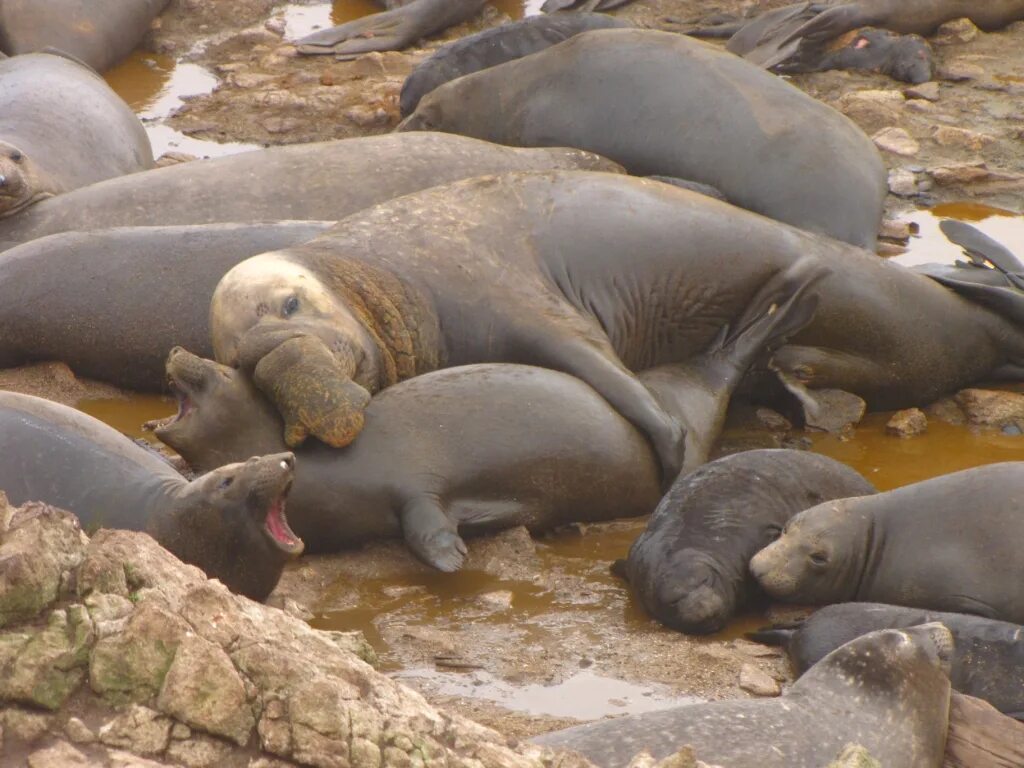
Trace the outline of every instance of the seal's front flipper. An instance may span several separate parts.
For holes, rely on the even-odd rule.
[[[443,572],[454,572],[461,568],[468,550],[458,533],[456,523],[445,513],[437,499],[427,496],[420,496],[406,503],[399,514],[404,538],[408,546],[422,561]]]
[[[861,398],[844,390],[826,388],[810,390],[800,381],[777,367],[773,367],[782,384],[797,400],[801,405],[805,426],[834,434],[842,433],[848,426],[858,424],[866,412],[866,402]]]
[[[965,252],[977,265],[978,261],[991,263],[1016,288],[1024,291],[1024,265],[1009,249],[974,227],[961,221],[953,220],[942,220],[939,225],[942,232],[951,242],[963,248]]]
[[[925,273],[927,276],[966,299],[984,307],[1009,320],[1024,327],[1024,291],[1004,286],[993,286],[978,282],[970,281],[971,273],[978,270],[962,269],[965,279],[952,279],[940,273]],[[993,274],[995,270],[983,270]]]
[[[867,12],[861,3],[854,2],[831,7],[801,25],[780,43],[780,47],[799,39],[811,44],[821,45],[841,35],[864,26],[881,26],[882,19]]]

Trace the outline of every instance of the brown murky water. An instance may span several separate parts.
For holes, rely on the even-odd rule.
[[[152,443],[161,445],[151,432],[143,431],[142,424],[153,419],[163,418],[177,412],[176,402],[173,398],[157,395],[136,394],[126,399],[115,398],[105,399],[85,399],[76,403],[76,408],[100,420],[132,438],[143,438]]]

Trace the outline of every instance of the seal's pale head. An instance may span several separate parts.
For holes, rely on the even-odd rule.
[[[0,217],[8,216],[18,212],[34,203],[51,196],[60,190],[50,189],[44,180],[44,176],[29,157],[12,144],[0,141]]]

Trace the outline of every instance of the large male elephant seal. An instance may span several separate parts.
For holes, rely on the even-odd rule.
[[[404,118],[414,111],[422,97],[448,81],[537,52],[583,32],[598,29],[631,26],[627,21],[599,13],[573,13],[534,16],[488,29],[443,45],[429,57],[418,65],[406,79],[401,90],[399,103],[401,114]]]
[[[689,744],[700,761],[735,768],[823,768],[849,743],[861,745],[883,766],[938,768],[942,765],[950,703],[949,660],[953,649],[951,634],[940,624],[929,624],[903,630],[883,630],[854,640],[825,657],[777,699],[718,701],[605,720],[535,737],[535,744],[577,751],[601,768],[625,768],[639,751],[646,750],[658,759],[668,757]]]
[[[74,512],[88,531],[102,527],[145,531],[181,560],[196,565],[234,591],[263,601],[276,585],[285,563],[302,552],[302,543],[290,530],[285,514],[285,502],[294,474],[294,457],[289,453],[279,453],[225,466],[189,482],[158,457],[92,417],[62,405],[28,395],[0,392],[0,487],[14,505],[36,500]]]
[[[905,628],[931,622],[940,622],[950,630],[954,639],[955,651],[952,658],[950,677],[953,688],[962,693],[985,700],[1001,711],[1019,719],[1024,719],[1024,626],[964,614],[921,610],[874,603],[854,602],[823,607],[800,624],[769,628],[749,635],[755,641],[784,646],[798,673],[802,674],[833,650],[858,637],[882,629]]]
[[[368,206],[435,185],[489,173],[555,169],[617,170],[618,166],[588,152],[572,149],[513,149],[448,134],[415,135],[387,135],[276,147],[171,166],[107,181],[37,204],[17,217],[0,222],[0,248],[63,231],[132,226],[154,226],[278,220],[336,220]]]
[[[762,593],[747,569],[750,558],[779,535],[784,524],[795,514],[827,500],[875,493],[875,488],[854,470],[826,457],[800,450],[753,450],[721,458],[677,479],[656,509],[646,529],[633,544],[622,569],[635,595],[654,618],[674,629],[699,634],[719,631],[736,612],[755,601]]]
[[[333,27],[317,31],[297,41],[296,46],[299,53],[310,55],[334,55],[337,60],[348,60],[369,52],[401,50],[421,39],[434,35],[474,17],[482,10],[488,0],[413,0],[407,4],[379,13],[373,14]]]
[[[732,55],[679,34],[623,28],[582,33],[541,52],[447,82],[426,96],[398,130],[442,130],[517,146],[567,145],[590,149],[622,164],[631,174],[670,176],[712,185],[735,204],[790,224],[874,250],[887,189],[885,166],[870,139],[846,117],[780,79]]]
[[[1024,623],[1024,591],[1015,587],[1024,581],[1024,561],[1019,554],[1019,542],[1024,539],[1024,518],[1020,509],[1024,491],[1024,462],[994,464],[950,474],[872,496],[827,502],[791,518],[780,538],[751,559],[751,571],[769,595],[778,599],[813,604],[862,601],[974,614],[1005,621]]]
[[[94,72],[63,56],[40,53],[18,56],[0,61],[0,216],[9,216],[43,199],[100,181],[151,168],[154,162],[148,137],[141,123],[126,103]]]
[[[41,51],[51,48],[70,54],[100,72],[112,67],[138,46],[154,18],[159,15],[169,0],[0,0],[0,50],[10,56]]]
[[[301,447],[297,482],[290,500],[293,521],[304,539],[329,550],[375,537],[403,535],[416,555],[443,571],[458,568],[466,551],[457,530],[525,524],[537,530],[562,523],[649,514],[658,499],[658,468],[645,440],[585,383],[552,370],[512,365],[476,365],[428,373],[394,385],[373,399],[366,412],[367,429],[355,444],[335,450],[316,441]],[[690,425],[686,438],[686,464],[702,463],[721,427],[729,395],[758,351],[781,343],[810,320],[817,300],[811,288],[825,273],[805,259],[762,287],[737,329],[686,365],[663,366],[639,375],[661,404]],[[198,469],[209,469],[236,458],[284,449],[283,426],[280,417],[244,373],[175,349],[167,359],[167,376],[180,403],[172,420],[152,423],[157,436]]]
[[[325,231],[333,222],[293,221],[249,224],[215,224],[161,227],[134,227],[62,233],[31,241],[0,254],[0,367],[12,367],[35,361],[60,360],[68,364],[75,373],[135,390],[161,391],[165,383],[164,364],[168,351],[178,344],[186,344],[203,355],[213,355],[209,339],[209,303],[219,279],[233,266],[253,255],[304,242]]]
[[[521,362],[559,369],[582,378],[651,439],[672,479],[681,462],[681,431],[631,372],[692,359],[742,316],[761,288],[807,256],[832,272],[814,287],[821,298],[814,319],[773,355],[772,365],[792,387],[842,388],[865,397],[874,408],[893,408],[926,402],[1024,358],[1024,330],[985,309],[976,307],[925,277],[834,240],[816,236],[674,186],[623,176],[582,171],[483,177],[407,195],[349,217],[310,243],[248,259],[224,276],[210,305],[213,346],[219,361],[247,368],[285,416],[290,446],[311,434],[333,445],[345,445],[357,435],[368,395],[399,380],[437,368],[476,362]]]

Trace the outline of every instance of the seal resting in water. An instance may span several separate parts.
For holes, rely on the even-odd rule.
[[[942,764],[950,705],[949,661],[953,648],[949,629],[935,623],[902,630],[884,630],[858,638],[829,654],[776,699],[716,701],[600,721],[534,737],[532,741],[547,747],[577,751],[601,768],[625,768],[636,753],[646,749],[657,759],[668,757],[689,744],[699,760],[733,768],[823,768],[850,742],[862,746],[882,765],[939,768]]]
[[[387,135],[276,147],[181,164],[102,182],[36,205],[14,218],[0,222],[0,244],[6,247],[57,232],[127,226],[153,226],[283,220],[335,220],[376,203],[439,184],[489,173],[551,169],[618,170],[616,164],[577,149],[512,149],[449,134],[421,135]]]
[[[100,181],[151,168],[154,162],[148,137],[141,123],[126,103],[94,72],[63,56],[38,53],[0,60],[0,216],[10,216],[43,199]]]
[[[425,96],[397,130],[443,130],[515,146],[569,145],[591,150],[622,164],[630,174],[671,176],[707,184],[721,191],[731,203],[784,222],[874,250],[887,189],[885,166],[871,140],[846,117],[764,70],[707,44],[675,33],[630,29],[610,29],[582,33],[538,53],[450,81]]]
[[[112,67],[138,46],[153,20],[162,12],[169,0],[40,0],[0,0],[0,50],[10,56],[40,51],[51,48],[70,54],[100,72]]]
[[[537,52],[578,34],[596,29],[632,26],[627,21],[599,13],[574,13],[534,16],[481,31],[445,44],[417,66],[406,79],[401,90],[399,104],[402,117],[408,116],[416,107],[423,96],[450,80]]]
[[[375,397],[366,410],[366,429],[358,441],[344,449],[331,449],[316,441],[302,446],[296,483],[289,505],[299,534],[318,548],[332,550],[370,538],[402,535],[422,560],[445,571],[459,567],[466,552],[458,528],[503,527],[524,524],[536,530],[564,523],[648,514],[658,500],[658,468],[645,440],[584,382],[552,370],[513,365],[476,365],[428,373],[394,385]],[[809,261],[801,261],[777,278],[767,281],[736,328],[686,365],[664,366],[639,375],[664,407],[687,422],[686,462],[702,463],[721,427],[729,395],[754,357],[764,348],[772,348],[809,321],[817,302],[812,287],[825,273]],[[167,357],[167,376],[179,401],[179,413],[170,420],[150,423],[158,436],[198,469],[207,469],[249,454],[283,449],[284,426],[277,412],[242,372],[197,357],[179,348]]]
[[[755,601],[762,593],[747,569],[750,558],[778,536],[789,517],[826,500],[872,494],[876,489],[855,471],[832,459],[804,451],[767,449],[749,451],[721,458],[677,479],[658,506],[644,531],[631,547],[626,561],[617,564],[644,608],[661,623],[684,632],[701,634],[719,631],[738,610]]]
[[[1001,711],[1018,719],[1024,718],[1024,629],[1019,625],[964,614],[922,610],[874,603],[855,603],[826,606],[801,623],[768,628],[748,635],[753,640],[774,645],[783,645],[798,674],[802,674],[833,650],[862,635],[882,629],[909,627],[931,622],[940,622],[950,630],[954,639],[955,650],[952,658],[950,677],[953,688],[962,693],[987,701]]]
[[[279,453],[225,466],[189,482],[159,457],[92,417],[68,407],[28,395],[0,392],[0,487],[14,505],[36,500],[74,512],[88,531],[103,527],[144,531],[181,560],[196,565],[234,591],[256,600],[263,600],[275,587],[286,562],[302,552],[303,544],[290,530],[285,515],[285,500],[293,480],[294,458],[291,453]]]
[[[1024,517],[1019,506],[1024,493],[1024,462],[1009,462],[960,471],[872,496],[825,502],[790,519],[780,538],[752,558],[750,570],[770,596],[782,600],[812,604],[864,601],[972,614],[1019,623],[1024,622],[1024,591],[1013,586],[1024,582],[1024,560],[1019,555],[1019,543],[1024,537]]]
[[[135,390],[162,391],[165,383],[164,364],[168,351],[178,344],[188,344],[202,355],[212,355],[208,320],[210,299],[220,278],[234,265],[251,256],[306,241],[327,229],[333,222],[293,221],[246,224],[216,224],[162,227],[136,227],[61,233],[31,241],[0,254],[0,367],[12,367],[35,361],[61,360],[78,374]]]
[[[580,171],[482,177],[407,195],[346,218],[327,233],[303,245],[254,257],[233,268],[217,286],[211,306],[212,343],[219,361],[247,369],[286,418],[289,445],[298,445],[307,433],[338,447],[356,438],[370,393],[432,369],[476,362],[521,362],[563,370],[584,380],[652,440],[671,481],[682,462],[682,430],[630,372],[691,360],[742,317],[761,288],[807,256],[832,273],[814,287],[820,298],[813,320],[773,354],[771,366],[788,377],[789,386],[845,389],[864,397],[874,408],[895,408],[924,403],[1024,358],[1024,330],[921,276],[853,247],[807,233],[676,187],[625,176]]]

